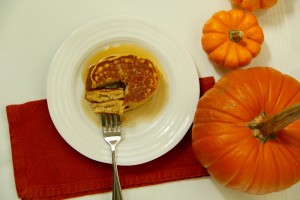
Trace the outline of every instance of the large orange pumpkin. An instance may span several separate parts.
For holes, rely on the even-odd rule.
[[[250,13],[237,9],[233,9],[229,11],[221,11],[217,12],[205,23],[202,31],[203,33],[201,41],[203,49],[208,55],[209,59],[215,63],[228,69],[234,69],[248,65],[252,60],[260,52],[261,46],[264,40],[264,35],[262,29],[259,25],[256,17]]]
[[[253,11],[259,9],[265,9],[269,8],[273,6],[277,3],[277,0],[231,0],[231,3],[235,5],[237,5],[244,9],[251,11]]]
[[[296,183],[300,180],[300,120],[296,120],[300,117],[300,84],[297,80],[274,69],[269,67],[254,67],[246,70],[234,70],[227,74],[218,81],[212,89],[205,93],[198,103],[197,110],[195,114],[192,132],[192,143],[195,154],[202,165],[207,168],[208,173],[219,182],[223,185],[228,187],[249,193],[258,194],[264,194],[285,189]]]

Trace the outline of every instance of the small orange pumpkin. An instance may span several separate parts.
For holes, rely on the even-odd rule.
[[[272,68],[266,67],[255,67],[244,70],[235,70],[228,73],[216,83],[212,89],[205,93],[199,101],[195,115],[192,131],[192,143],[195,154],[200,163],[207,169],[208,173],[220,183],[225,186],[245,192],[255,194],[264,194],[282,190],[291,186],[300,180],[300,120],[296,120],[300,117],[300,83],[295,79]]]
[[[260,51],[262,42],[264,41],[264,36],[262,28],[258,25],[258,21],[256,17],[250,13],[237,9],[233,9],[229,11],[220,11],[214,14],[205,24],[202,31],[203,33],[201,41],[203,49],[207,53],[210,60],[217,64],[229,69],[234,69],[248,65],[254,57],[256,57]]]
[[[231,0],[231,3],[235,5],[237,5],[244,9],[251,11],[253,11],[259,9],[265,9],[269,8],[273,6],[277,3],[277,0]]]

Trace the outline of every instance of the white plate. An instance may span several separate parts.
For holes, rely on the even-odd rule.
[[[57,129],[66,142],[79,152],[88,157],[95,160],[107,163],[111,163],[111,153],[109,147],[102,138],[100,125],[96,125],[86,113],[83,105],[82,98],[84,87],[81,76],[84,64],[90,54],[99,49],[116,42],[123,41],[142,46],[156,56],[162,65],[164,76],[164,81],[163,85],[169,89],[157,91],[159,98],[150,102],[155,109],[151,109],[147,108],[141,112],[144,116],[139,116],[129,119],[123,125],[123,139],[118,148],[118,156],[117,161],[119,165],[134,165],[144,163],[152,160],[164,154],[173,148],[183,137],[189,128],[192,122],[199,94],[199,90],[198,75],[194,63],[187,50],[159,29],[148,22],[127,16],[114,16],[93,21],[75,31],[72,35],[68,37],[58,50],[52,62],[48,76],[47,89],[47,95],[48,105],[51,117]],[[149,114],[156,117],[146,118]],[[161,106],[157,110],[155,106]]]

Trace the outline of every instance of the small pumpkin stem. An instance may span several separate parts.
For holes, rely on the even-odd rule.
[[[248,123],[248,127],[253,130],[253,134],[260,142],[265,143],[267,140],[276,138],[278,132],[284,128],[288,125],[300,118],[300,103],[298,103],[288,107],[279,113],[272,115],[268,116],[267,117],[265,113],[262,113],[257,117],[253,120]]]
[[[243,36],[243,32],[239,30],[232,30],[229,32],[229,36],[230,40],[237,43],[238,42],[241,40],[242,40]]]

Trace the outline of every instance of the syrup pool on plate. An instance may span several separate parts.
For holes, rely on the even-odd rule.
[[[134,55],[141,58],[145,58],[151,61],[157,68],[159,72],[159,87],[155,95],[146,103],[135,109],[125,112],[121,117],[123,122],[125,126],[129,127],[141,122],[142,121],[153,121],[159,115],[167,101],[168,95],[168,85],[165,79],[164,73],[162,69],[161,65],[158,59],[150,52],[144,48],[135,44],[125,43],[120,42],[105,46],[106,47],[101,48],[89,57],[87,59],[83,67],[82,74],[82,81],[85,86],[85,81],[88,74],[89,68],[92,65],[106,59],[111,56]],[[84,99],[83,94],[82,99],[82,106],[84,111],[92,122],[99,127],[101,126],[99,115],[92,112],[88,102]]]

